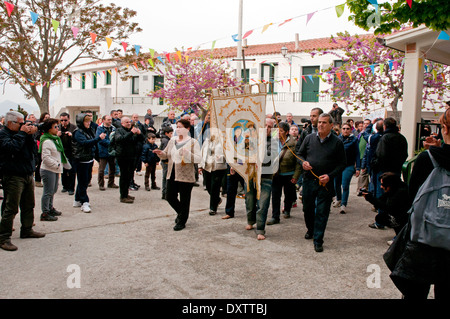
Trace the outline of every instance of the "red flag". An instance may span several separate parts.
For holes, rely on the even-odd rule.
[[[128,44],[126,42],[122,42],[122,45],[125,52],[126,52]]]
[[[291,85],[291,79],[288,79],[289,85]]]
[[[306,77],[302,75],[303,80],[306,82],[307,82],[306,78],[304,78]]]
[[[362,68],[358,68],[358,69],[361,73],[363,76],[364,78],[365,76],[364,68],[360,67]]]
[[[253,32],[253,30],[249,30],[251,31],[247,31],[244,35],[242,39],[244,39],[251,35]]]
[[[170,53],[167,53],[166,56],[167,61],[170,63]]]
[[[95,34],[91,32],[90,33],[91,39],[93,44],[95,44],[96,38],[97,38],[97,34]]]
[[[279,27],[291,21],[292,21],[292,19],[288,19],[286,20],[279,25]]]
[[[407,2],[410,7],[411,9],[412,7],[412,0],[407,0]]]
[[[9,17],[11,16],[12,12],[13,11],[15,6],[11,3],[4,1],[7,11]]]
[[[336,72],[336,76],[338,77],[339,82],[342,82],[341,78],[341,74],[338,72]]]

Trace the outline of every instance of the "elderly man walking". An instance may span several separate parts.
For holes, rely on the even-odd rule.
[[[343,171],[346,165],[346,157],[342,141],[335,135],[331,131],[333,127],[333,119],[329,114],[324,113],[319,116],[317,134],[311,134],[306,137],[299,150],[298,154],[302,161],[302,165],[304,170],[303,187],[303,208],[307,232],[304,239],[314,239],[314,248],[316,252],[323,252],[323,239],[331,207],[332,199],[335,193],[334,186],[334,178]]]
[[[0,132],[0,167],[2,167],[3,177],[4,205],[2,205],[2,215],[0,223],[0,248],[9,251],[14,251],[18,249],[10,240],[12,233],[14,219],[20,208],[21,218],[21,224],[20,238],[43,238],[45,234],[36,232],[31,228],[33,227],[35,202],[33,173],[35,169],[35,157],[37,153],[37,146],[32,136],[37,132],[37,128],[30,123],[24,123],[24,119],[22,114],[17,112],[8,112],[5,117],[5,126]]]

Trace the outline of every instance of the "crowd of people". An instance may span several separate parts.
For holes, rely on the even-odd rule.
[[[241,184],[247,217],[246,230],[256,229],[257,240],[266,239],[266,225],[280,224],[281,216],[289,219],[293,207],[301,200],[306,228],[305,239],[312,240],[315,252],[322,252],[326,229],[331,207],[337,207],[341,214],[351,213],[348,207],[351,179],[356,177],[358,196],[363,196],[377,214],[369,227],[376,229],[393,228],[396,236],[408,222],[408,211],[419,188],[427,176],[422,169],[428,170],[432,167],[425,155],[419,157],[410,180],[402,181],[402,167],[408,156],[407,142],[394,118],[342,122],[343,109],[335,103],[328,114],[319,108],[312,108],[309,119],[303,119],[301,124],[296,124],[290,112],[284,121],[278,112],[266,116],[266,147],[259,186],[253,178],[246,186],[243,178],[227,163],[218,133],[210,129],[209,114],[202,120],[195,114],[184,114],[177,119],[174,111],[170,111],[159,129],[155,128],[154,116],[149,108],[142,124],[137,113],[127,118],[121,110],[114,110],[94,123],[92,111],[78,114],[73,124],[68,113],[62,113],[58,120],[45,113],[37,120],[32,114],[24,118],[22,114],[14,111],[6,113],[0,135],[1,163],[3,195],[0,229],[0,248],[7,250],[18,250],[10,240],[13,229],[13,219],[21,209],[21,238],[40,238],[46,235],[33,231],[34,187],[43,187],[40,221],[57,221],[62,212],[52,205],[61,178],[62,192],[74,197],[73,206],[89,214],[92,210],[87,190],[91,187],[94,163],[98,162],[98,186],[100,190],[118,189],[120,203],[133,204],[136,198],[130,192],[139,190],[135,175],[142,176],[141,170],[145,167],[144,184],[146,191],[160,190],[162,199],[167,201],[176,213],[174,231],[185,229],[189,216],[192,188],[199,186],[199,176],[203,176],[203,186],[209,195],[209,215],[215,215],[226,194],[225,219],[233,218],[236,198]],[[448,109],[440,120],[442,141],[430,135],[424,143],[438,159],[439,163],[449,171],[448,158],[450,117]],[[161,187],[157,186],[156,170],[159,164],[162,170]],[[448,254],[443,253],[443,257],[436,253],[436,260],[448,262]],[[408,282],[408,289],[414,290],[412,283]],[[273,214],[268,218],[269,206]]]

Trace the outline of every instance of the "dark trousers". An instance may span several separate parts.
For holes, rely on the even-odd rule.
[[[147,165],[146,168],[145,175],[144,179],[145,187],[149,187],[149,181],[151,177],[151,185],[152,187],[156,187],[156,169],[157,163],[152,163]]]
[[[324,235],[327,224],[334,191],[333,185],[334,181],[332,179],[326,186],[327,188],[319,185],[319,181],[316,179],[304,178],[303,183],[303,209],[305,222],[308,232],[314,236],[314,244],[323,244]]]
[[[5,175],[3,178],[3,187],[4,197],[2,207],[0,226],[0,243],[10,240],[12,233],[14,219],[20,209],[21,230],[21,234],[23,234],[31,231],[34,220],[34,209],[35,205],[34,186],[33,176],[31,175],[22,177]]]
[[[167,195],[167,200],[170,205],[175,211],[177,213],[177,217],[175,221],[176,225],[185,225],[188,219],[189,215],[191,196],[192,189],[193,187],[193,183],[178,182],[172,178],[167,180],[167,190],[166,197]],[[179,193],[179,199],[177,198]]]
[[[203,170],[203,178],[205,181],[207,190],[210,196],[210,210],[216,212],[220,201],[221,200],[220,195],[220,191],[221,189],[223,176],[226,174],[226,170],[225,169],[221,170],[218,170],[210,172]]]
[[[400,291],[402,293],[405,300],[427,300],[428,295],[432,284],[418,281],[414,281],[405,279],[397,276],[391,277],[391,278],[396,286]],[[435,300],[447,301],[450,300],[450,282],[443,280],[445,281],[434,283],[434,290]]]
[[[74,164],[73,159],[68,160],[72,167],[70,170],[64,169],[63,168],[63,172],[61,175],[61,182],[63,189],[65,189],[69,191],[75,191],[76,171],[74,167]]]
[[[245,183],[242,177],[237,173],[233,175],[231,175],[229,170],[228,168],[227,175],[227,198],[225,210],[226,214],[232,217],[234,217],[235,213],[235,205],[237,193],[238,186],[240,181],[241,182],[243,186]]]
[[[134,174],[136,159],[134,158],[117,158],[119,167],[120,169],[120,177],[119,181],[120,197],[123,198],[128,198],[130,184],[133,178]]]
[[[115,173],[115,157],[109,157],[107,158],[101,158],[99,159],[98,178],[98,183],[99,187],[104,187],[104,177],[106,165],[108,165],[110,168],[108,172],[108,186],[110,186],[114,185]]]
[[[291,181],[294,175],[281,175],[277,174],[273,176],[272,185],[272,218],[280,221],[280,212],[281,200],[282,192],[284,192],[284,211],[290,213],[292,206],[296,199],[296,192],[295,185]]]
[[[34,157],[36,162],[35,165],[35,182],[41,182],[40,168],[42,161],[41,153]]]
[[[82,163],[74,159],[74,164],[77,176],[77,185],[75,195],[75,200],[82,203],[89,202],[89,198],[87,192],[88,186],[90,182],[92,175],[92,170],[94,162],[93,161],[88,163]]]
[[[166,162],[161,161],[162,171],[162,197],[165,198],[167,193],[167,177],[168,167],[168,163]]]

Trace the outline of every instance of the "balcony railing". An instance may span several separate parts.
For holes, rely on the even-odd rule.
[[[331,101],[331,97],[329,95],[323,96],[318,92],[294,92],[293,101],[294,102],[329,102]]]
[[[116,97],[114,98],[113,99],[113,103],[116,104],[123,104],[142,105],[164,105],[163,100],[149,97]]]

